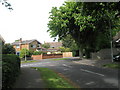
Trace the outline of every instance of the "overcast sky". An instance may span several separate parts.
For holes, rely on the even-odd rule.
[[[48,30],[47,25],[48,21],[49,13],[50,12],[52,7],[57,6],[57,7],[61,6],[64,2],[66,0],[8,0],[8,2],[10,2],[14,10],[10,12],[9,10],[0,4],[0,33],[4,39],[5,39],[6,43],[11,43],[15,41],[17,39],[22,38],[24,40],[36,39],[42,43],[45,41],[48,42],[53,41],[53,38],[51,39],[48,32],[46,31]]]

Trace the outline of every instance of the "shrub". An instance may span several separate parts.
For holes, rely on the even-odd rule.
[[[44,52],[39,51],[35,51],[34,50],[33,55],[40,55]]]
[[[24,58],[25,56],[26,53],[26,57],[31,57],[32,53],[33,52],[25,48],[23,48],[20,53],[20,58]]]
[[[4,44],[6,45],[3,45],[2,50],[2,54],[15,54],[15,50],[12,45],[8,44]]]
[[[3,89],[12,88],[13,85],[15,81],[17,76],[19,75],[20,67],[20,58],[16,55],[9,55],[11,54],[7,55],[9,54],[1,56],[3,57],[2,60],[2,77],[3,75],[2,80],[2,87]]]

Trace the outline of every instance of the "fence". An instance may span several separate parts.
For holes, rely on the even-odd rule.
[[[72,52],[65,52],[61,54],[45,54],[37,55],[33,55],[31,56],[33,60],[38,60],[45,59],[54,58],[58,58],[69,57],[73,57],[72,54]]]

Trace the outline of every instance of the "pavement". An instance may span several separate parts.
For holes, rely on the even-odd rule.
[[[45,85],[43,81],[41,80],[40,73],[35,70],[29,67],[44,67],[49,68],[59,73],[60,74],[64,75],[65,77],[69,79],[77,85],[81,87],[82,88],[118,88],[119,85],[118,80],[118,70],[116,69],[103,68],[102,65],[104,64],[111,63],[111,60],[88,60],[86,59],[82,60],[77,57],[73,58],[68,59],[70,60],[65,60],[53,61],[49,59],[45,59],[41,61],[37,62],[29,63],[25,63],[21,65],[21,74],[15,85],[15,88],[45,88]]]
[[[43,81],[40,76],[40,72],[39,72],[36,70],[29,67],[22,67],[21,69],[21,73],[19,77],[18,77],[14,86],[14,88],[44,88],[45,86],[43,82]]]

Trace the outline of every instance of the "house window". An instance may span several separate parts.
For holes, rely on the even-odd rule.
[[[20,45],[16,45],[16,48],[20,48]]]
[[[36,48],[36,45],[31,45],[32,48]]]

